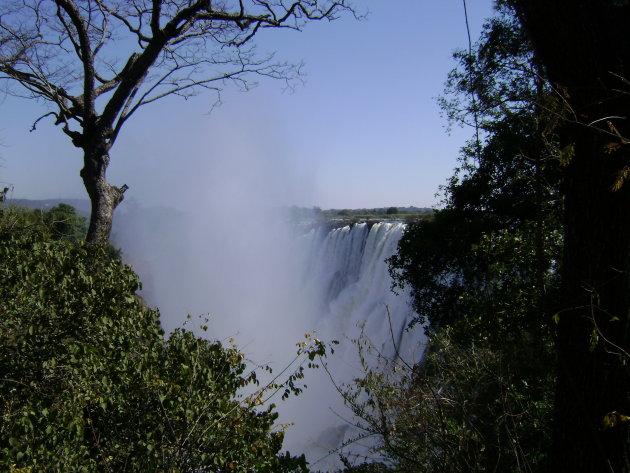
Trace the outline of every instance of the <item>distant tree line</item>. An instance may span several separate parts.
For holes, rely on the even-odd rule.
[[[405,207],[397,207],[389,206],[391,207],[371,208],[347,209],[329,209],[323,211],[325,215],[330,216],[376,216],[399,215],[410,215],[429,214],[433,212],[433,208],[421,208],[413,206]]]
[[[362,219],[399,217],[408,219],[413,217],[422,218],[429,218],[435,210],[431,208],[421,208],[412,206],[406,207],[394,207],[347,209],[329,209],[323,210],[319,207],[305,207],[291,206],[286,209],[286,214],[291,221],[315,220],[333,220],[341,218],[346,219],[352,219],[357,218]]]

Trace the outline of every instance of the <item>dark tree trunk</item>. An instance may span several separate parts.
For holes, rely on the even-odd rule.
[[[89,226],[86,240],[90,243],[104,243],[108,241],[111,231],[114,211],[117,206],[123,199],[123,195],[128,186],[125,185],[120,188],[110,185],[106,179],[106,170],[109,163],[109,158],[108,154],[97,151],[85,151],[84,158],[84,166],[80,173],[89,196],[91,203],[91,213]]]
[[[630,289],[628,276],[630,249],[630,181],[615,191],[621,171],[630,165],[630,95],[619,90],[630,90],[620,77],[630,79],[630,2],[617,0],[513,0],[550,80],[568,106],[562,128],[562,140],[568,162],[564,175],[565,217],[565,246],[561,270],[563,285],[557,343],[558,359],[558,380],[555,404],[554,447],[550,472],[630,472],[630,442],[628,425],[623,416],[630,416],[629,331]]]
[[[566,216],[565,248],[562,265],[563,291],[562,311],[559,320],[557,345],[559,360],[555,415],[555,464],[552,471],[591,472],[601,471],[630,472],[628,424],[620,421],[615,413],[630,416],[628,358],[628,312],[629,308],[628,257],[630,246],[630,194],[628,186],[617,192],[611,190],[621,164],[630,160],[627,151],[607,154],[604,147],[610,139],[599,133],[573,124],[566,135],[575,145],[575,154],[566,172],[565,208]],[[630,137],[630,126],[623,129]]]

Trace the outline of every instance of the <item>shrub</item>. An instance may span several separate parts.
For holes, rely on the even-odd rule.
[[[246,373],[242,354],[234,347],[226,347],[179,329],[166,340],[160,327],[158,311],[147,308],[135,294],[141,285],[131,269],[108,256],[106,248],[61,240],[51,242],[44,233],[24,224],[18,211],[0,210],[0,469],[4,471],[59,472],[200,472],[259,472],[306,471],[304,459],[279,455],[284,433],[272,430],[277,416],[272,405],[263,408],[254,398],[238,398],[237,390],[256,380],[254,375]]]

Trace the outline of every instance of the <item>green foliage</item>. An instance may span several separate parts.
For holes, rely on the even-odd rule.
[[[550,360],[550,343],[526,337],[511,340],[501,350],[459,342],[449,327],[435,336],[422,364],[413,367],[400,360],[385,360],[364,337],[357,341],[364,365],[364,374],[345,394],[363,432],[362,439],[373,439],[371,452],[375,462],[346,468],[345,472],[368,471],[406,473],[439,472],[521,472],[544,471],[545,455],[550,443],[549,431],[553,380],[547,365]],[[458,329],[467,331],[460,320]],[[373,465],[374,469],[367,469],[367,465]]]
[[[465,314],[472,300],[463,296],[466,289],[489,287],[493,278],[493,264],[506,262],[502,254],[474,250],[486,242],[509,239],[528,256],[514,261],[511,284],[525,290],[537,286],[537,294],[531,308],[537,309],[537,317],[545,317],[539,309],[546,304],[557,287],[552,272],[559,257],[557,238],[548,236],[560,232],[559,216],[561,203],[559,198],[560,174],[554,123],[538,104],[547,98],[546,87],[539,82],[529,46],[510,9],[502,5],[499,15],[486,25],[480,42],[471,53],[457,53],[460,68],[451,73],[447,86],[452,98],[442,102],[452,120],[471,123],[473,114],[482,127],[481,143],[475,138],[463,149],[459,167],[444,189],[445,207],[434,214],[434,219],[412,223],[400,241],[398,254],[390,259],[390,271],[397,287],[409,287],[420,322],[430,322],[433,330],[449,324]],[[514,231],[520,234],[519,238],[509,237]]]
[[[371,208],[349,209],[330,209],[322,211],[323,215],[328,218],[334,218],[340,216],[344,216],[360,218],[374,218],[385,217],[394,214],[403,215],[407,217],[427,217],[431,214],[433,210],[429,208],[412,207],[391,207]]]
[[[51,237],[55,240],[64,239],[75,242],[79,241],[84,239],[87,232],[87,223],[85,218],[77,215],[74,207],[64,203],[61,203],[53,207],[43,214],[43,221],[50,229]]]
[[[52,240],[65,240],[73,242],[82,241],[86,236],[88,227],[86,218],[76,214],[76,210],[73,206],[63,203],[52,207],[48,210],[20,208],[11,207],[4,210],[4,225],[10,225],[11,220],[16,226],[27,226],[30,231],[35,231],[43,237]],[[108,243],[105,248],[107,255],[112,259],[120,262],[122,257],[122,253],[120,249]]]
[[[61,203],[47,210],[39,209],[31,209],[19,207],[10,207],[2,209],[3,215],[3,225],[7,228],[15,225],[17,230],[23,227],[28,227],[29,232],[36,232],[47,239],[54,240],[66,240],[76,242],[84,239],[87,231],[87,223],[85,218],[76,214],[75,208],[65,203]]]
[[[449,73],[446,85],[446,95],[440,98],[440,105],[451,123],[464,124],[478,126],[482,129],[492,129],[495,124],[511,114],[530,109],[539,99],[542,91],[546,86],[540,79],[541,75],[538,69],[528,38],[511,6],[504,1],[496,1],[496,15],[487,20],[478,41],[471,50],[457,50],[454,55],[460,66]]]
[[[554,296],[560,285],[557,262],[562,250],[562,233],[558,225],[553,222],[542,228],[543,241],[542,252],[538,254],[537,225],[526,221],[521,228],[512,231],[502,230],[483,235],[478,244],[474,245],[471,252],[474,257],[486,262],[484,275],[478,279],[479,285],[466,287],[460,294],[461,306],[465,311],[463,316],[467,333],[461,333],[456,324],[453,328],[459,340],[470,344],[479,343],[499,349],[511,338],[528,335],[540,339],[550,338],[552,322],[547,305],[547,300]],[[539,258],[541,256],[543,265],[541,268]]]
[[[365,374],[346,390],[346,398],[367,438],[373,438],[371,453],[378,471],[405,472],[526,472],[545,471],[550,448],[552,403],[555,380],[553,348],[552,303],[559,288],[558,265],[563,246],[559,189],[561,183],[555,119],[550,111],[548,85],[542,82],[530,47],[517,20],[506,2],[499,2],[499,15],[488,22],[479,43],[471,50],[455,54],[461,66],[450,74],[442,105],[451,122],[476,125],[475,136],[462,151],[460,166],[444,188],[444,208],[435,212],[433,219],[411,223],[399,243],[398,253],[388,261],[396,287],[410,289],[419,322],[426,323],[430,341],[423,360],[415,366],[398,359],[386,360],[363,338],[357,340]]]
[[[363,364],[363,375],[346,391],[346,400],[356,417],[365,437],[375,439],[371,452],[375,462],[387,464],[391,472],[461,472],[508,471],[519,472],[544,471],[550,444],[552,401],[555,378],[552,333],[549,329],[550,320],[541,315],[538,299],[538,286],[530,279],[537,263],[534,231],[531,224],[525,224],[524,228],[510,231],[504,230],[484,235],[470,250],[471,257],[485,262],[486,273],[476,279],[476,284],[460,284],[457,299],[459,316],[438,330],[434,330],[424,358],[418,365],[412,365],[401,359],[385,359],[364,336],[356,341]],[[545,230],[546,261],[551,263],[561,247],[561,236],[556,228]],[[551,287],[557,285],[557,273],[551,266],[545,277],[545,284]]]
[[[247,373],[241,352],[197,337],[190,332],[178,330],[165,340],[156,311],[147,308],[134,293],[141,285],[131,269],[107,257],[106,248],[51,239],[28,222],[28,215],[6,210],[0,216],[0,351],[0,469],[4,471],[59,472],[199,472],[275,472],[306,471],[304,459],[278,455],[284,433],[272,429],[277,416],[272,405],[264,407],[250,397],[239,399],[238,390],[255,381],[253,373]]]

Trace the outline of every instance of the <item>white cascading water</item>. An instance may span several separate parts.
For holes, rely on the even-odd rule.
[[[389,275],[386,259],[394,254],[405,227],[402,223],[379,222],[371,225],[363,223],[328,230],[322,225],[301,238],[306,240],[309,251],[304,268],[304,288],[313,293],[313,299],[318,316],[318,327],[323,333],[349,336],[356,334],[359,326],[364,325],[364,332],[384,355],[392,357],[396,354],[392,341],[392,335],[401,353],[413,353],[418,340],[406,334],[405,329],[414,316],[406,294],[398,295],[391,291],[392,280]],[[387,308],[392,316],[387,318]]]
[[[306,250],[302,288],[308,293],[308,299],[313,301],[312,316],[319,338],[330,341],[336,339],[341,342],[334,355],[328,358],[329,370],[336,384],[351,383],[354,379],[363,375],[356,345],[350,340],[355,340],[361,335],[369,340],[376,351],[390,360],[399,355],[409,362],[418,361],[424,346],[424,336],[421,326],[411,331],[406,330],[414,315],[407,294],[396,295],[390,288],[392,281],[389,275],[386,260],[396,252],[398,242],[405,228],[403,223],[380,222],[370,225],[363,223],[331,229],[322,224],[301,237]],[[309,388],[302,397],[293,402],[294,410],[288,413],[280,406],[284,418],[293,418],[297,432],[288,431],[286,445],[293,451],[305,451],[314,469],[331,470],[338,466],[337,449],[361,433],[350,425],[351,416],[330,380],[322,373],[308,374]],[[354,445],[350,449],[355,452],[362,447]]]

